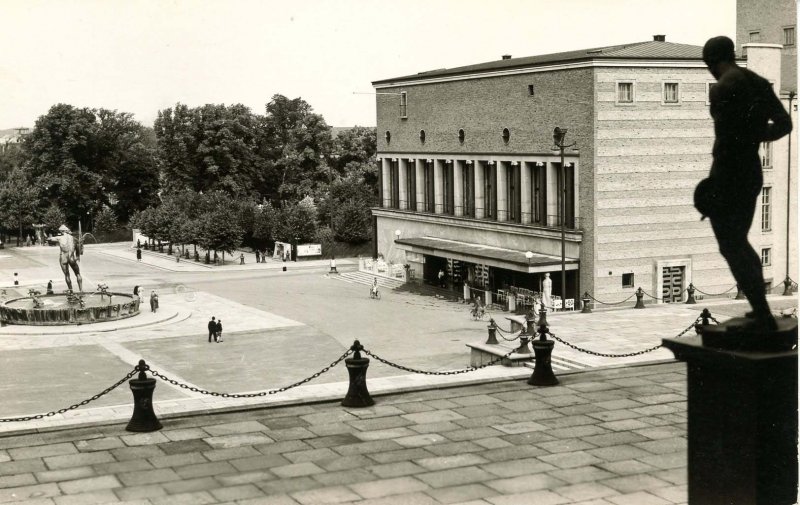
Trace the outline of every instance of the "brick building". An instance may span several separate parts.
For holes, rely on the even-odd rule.
[[[374,209],[377,251],[389,261],[406,263],[418,278],[434,281],[440,269],[446,272],[449,285],[460,292],[463,282],[495,293],[513,286],[539,291],[545,273],[550,273],[554,294],[575,300],[585,289],[602,301],[627,299],[638,286],[655,297],[671,301],[685,300],[684,288],[691,282],[709,293],[725,291],[734,283],[706,220],[701,222],[692,204],[693,187],[709,172],[714,132],[708,110],[708,88],[714,81],[701,59],[701,47],[667,42],[662,35],[652,41],[521,58],[504,57],[495,61],[451,69],[443,69],[372,82],[377,94],[378,157],[381,164],[381,207]],[[553,127],[568,128],[566,142],[577,145],[566,149],[563,169],[559,152],[553,150]],[[562,244],[564,248],[566,287],[562,289]]]

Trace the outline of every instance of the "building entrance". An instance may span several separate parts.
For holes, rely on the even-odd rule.
[[[675,266],[671,267],[662,267],[662,299],[664,303],[679,303],[683,301],[683,297],[685,270],[685,266]]]

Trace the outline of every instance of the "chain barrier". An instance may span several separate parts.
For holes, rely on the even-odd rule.
[[[80,402],[58,410],[36,415],[13,418],[0,418],[0,422],[18,422],[42,419],[46,417],[51,417],[57,414],[62,414],[71,410],[74,410],[91,402],[96,400],[112,391],[133,377],[138,371],[138,366],[135,368],[114,384],[108,388],[93,396]]]
[[[514,334],[514,332],[512,331],[507,331],[503,329],[500,327],[495,323],[495,329],[499,331],[500,332],[495,334],[498,335],[504,340],[510,342],[517,341],[515,340],[519,339],[519,334],[513,338],[507,338],[503,335]]]
[[[349,349],[330,364],[314,374],[290,385],[275,389],[263,391],[258,393],[248,393],[240,394],[215,392],[199,388],[182,383],[146,366],[145,370],[150,372],[153,376],[180,388],[206,395],[227,398],[249,398],[262,397],[283,392],[306,383],[322,375],[343,361],[349,355],[354,351]]]
[[[696,291],[704,295],[709,296],[721,296],[726,294],[730,292],[736,288],[736,285],[733,285],[732,287],[725,291],[720,293],[708,293],[703,291],[695,286],[693,286],[695,290]]]
[[[662,343],[657,345],[643,350],[629,353],[620,354],[602,353],[579,347],[562,339],[548,331],[548,333],[553,339],[578,351],[588,354],[601,357],[616,358],[623,358],[636,356],[648,353],[656,350],[662,347]],[[689,326],[673,338],[680,338],[695,327],[696,324],[702,320],[702,317],[698,316],[696,320]]]
[[[635,294],[635,293],[630,295],[628,298],[619,302],[603,302],[597,299],[590,294],[586,293],[592,300],[603,305],[620,305],[627,302],[636,295]]]
[[[517,350],[515,348],[504,355],[497,358],[491,361],[475,367],[470,367],[458,370],[440,372],[434,371],[427,371],[415,369],[391,362],[363,348],[362,352],[372,357],[385,365],[405,371],[418,374],[440,376],[455,375],[467,373],[475,371],[498,363],[507,358]]]
[[[643,290],[642,289],[642,293],[655,300],[662,301],[663,301],[663,298],[659,298],[652,295]],[[686,290],[685,288],[680,294],[683,294]]]

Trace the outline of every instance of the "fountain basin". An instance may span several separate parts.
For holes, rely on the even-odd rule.
[[[0,304],[0,321],[6,324],[44,326],[73,325],[86,324],[124,319],[138,315],[140,301],[138,297],[124,293],[111,292],[103,295],[99,293],[83,294],[84,306],[68,301],[67,295],[62,293],[39,296],[40,306],[36,307],[33,297],[21,297],[8,300]]]

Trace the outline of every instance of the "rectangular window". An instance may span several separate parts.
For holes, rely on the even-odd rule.
[[[485,218],[495,220],[497,217],[497,196],[495,192],[496,190],[496,164],[492,164],[486,163],[484,170],[484,214]]]
[[[399,188],[400,181],[399,176],[399,162],[397,159],[393,159],[390,163],[390,208],[400,209]]]
[[[529,84],[528,87],[528,96],[529,96],[533,97],[535,94],[534,86],[533,84]]]
[[[761,204],[761,227],[762,231],[771,231],[771,187],[762,187]]]
[[[425,210],[426,212],[435,213],[435,191],[434,172],[434,168],[432,160],[425,160],[423,174],[424,174],[425,194],[424,192]]]
[[[575,163],[565,164],[563,170],[559,168],[557,175],[557,203],[558,207],[557,212],[557,219],[555,225],[561,226],[563,220],[565,228],[576,229],[574,206],[575,204],[575,176]],[[563,205],[564,212],[562,216],[562,200],[564,200]]]
[[[415,163],[412,159],[407,161],[406,184],[407,205],[406,207],[408,210],[417,211],[416,196],[416,174]]]
[[[785,27],[783,30],[783,45],[788,46],[795,46],[795,27]]]
[[[532,223],[547,226],[547,194],[546,165],[543,163],[536,163],[533,167],[533,175],[531,178],[531,205]]]
[[[634,286],[634,274],[632,273],[623,273],[622,276],[622,287],[625,288],[633,288]]]
[[[675,82],[666,82],[663,86],[663,102],[666,104],[674,104],[679,103],[680,99],[679,92],[679,83]]]
[[[771,248],[762,248],[761,251],[761,262],[762,266],[770,266],[771,264]]]
[[[749,42],[760,42],[761,40],[761,36],[760,31],[752,31],[750,32],[749,33]]]
[[[508,220],[514,222],[521,223],[521,191],[520,180],[521,176],[519,163],[511,163],[506,168],[506,185],[507,191],[506,198],[508,209]]]
[[[760,151],[762,168],[767,169],[772,169],[772,142],[764,142],[761,144]]]
[[[407,118],[407,92],[401,92],[400,95],[400,117],[403,118]]]
[[[451,160],[443,163],[444,189],[444,207],[443,211],[445,214],[452,215],[454,214],[454,164]]]
[[[474,162],[465,162],[463,166],[463,196],[464,216],[469,217],[475,217],[475,199]]]
[[[634,82],[617,82],[617,103],[634,103]]]

